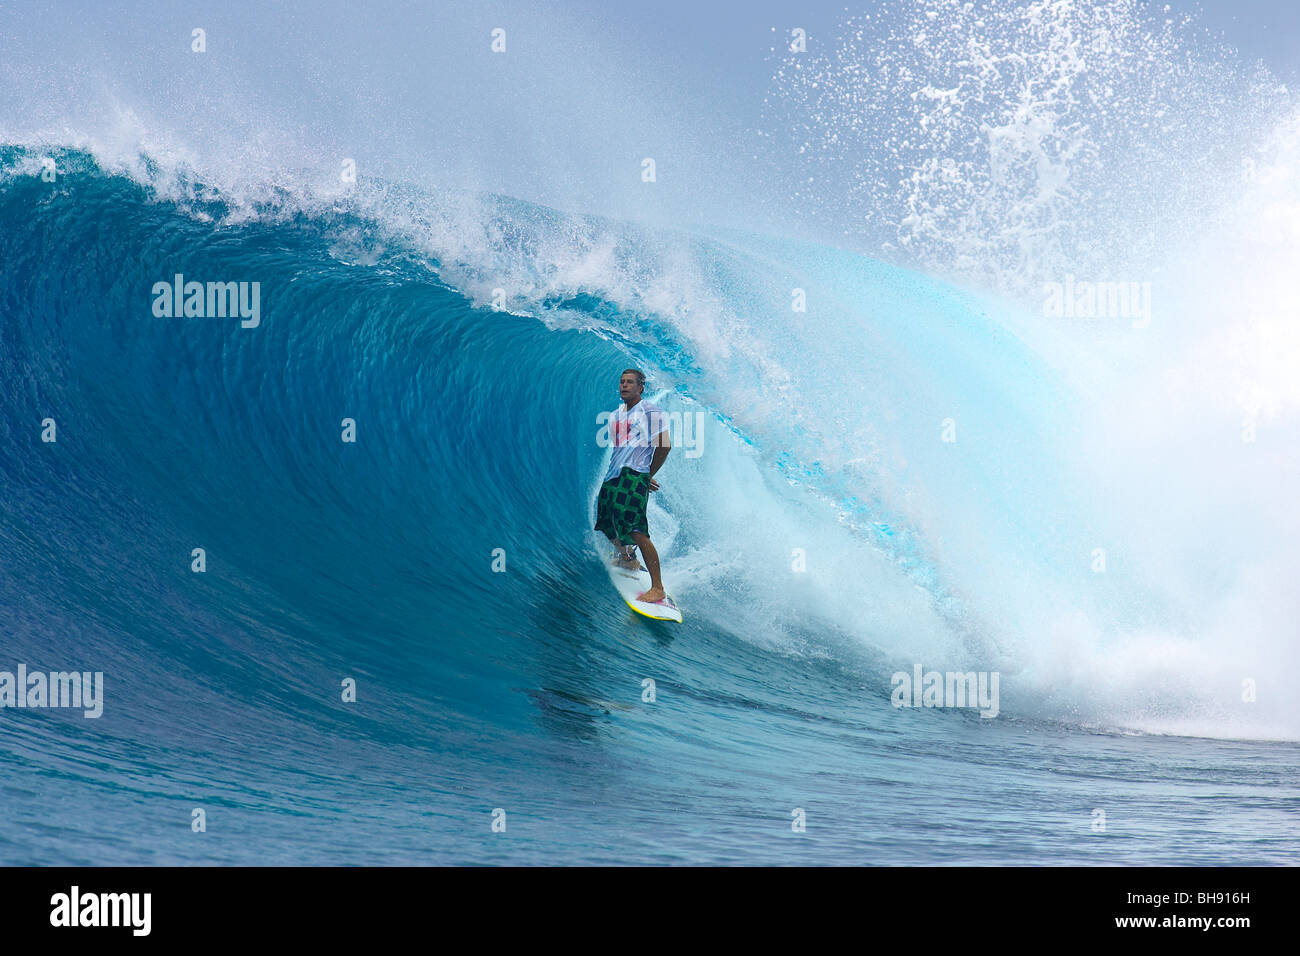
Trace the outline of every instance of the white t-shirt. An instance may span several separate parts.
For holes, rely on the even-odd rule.
[[[630,410],[623,403],[610,417],[608,424],[613,447],[611,462],[605,481],[617,476],[625,465],[640,473],[649,473],[656,444],[653,440],[668,428],[667,415],[658,407],[643,399]]]

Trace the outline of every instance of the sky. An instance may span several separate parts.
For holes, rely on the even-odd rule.
[[[0,0],[0,135],[61,131],[126,142],[133,137],[160,153],[192,154],[208,165],[333,168],[341,157],[356,158],[362,173],[375,172],[399,180],[502,192],[559,208],[655,222],[704,221],[793,232],[801,227],[773,197],[790,191],[790,152],[798,147],[764,109],[792,26],[806,29],[813,53],[833,46],[846,18],[877,7],[879,3],[665,0],[636,5],[596,0],[444,0],[432,3],[409,0],[284,0],[274,3],[79,0]],[[1168,0],[1152,10],[1196,13],[1205,28],[1288,84],[1300,83],[1300,5],[1288,0]],[[207,51],[201,58],[189,49],[192,28],[206,29]],[[506,28],[507,56],[490,51],[491,30]],[[657,189],[643,188],[643,160],[656,159]]]

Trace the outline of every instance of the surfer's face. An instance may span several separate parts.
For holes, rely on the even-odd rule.
[[[635,376],[630,374],[624,374],[620,380],[620,396],[626,402],[633,399],[639,398],[642,391],[642,387]]]

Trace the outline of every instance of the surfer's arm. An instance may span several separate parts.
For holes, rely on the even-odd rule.
[[[653,477],[662,466],[672,448],[668,429],[666,427],[654,440],[656,446],[653,454],[649,473],[651,490],[658,490],[658,484]]]

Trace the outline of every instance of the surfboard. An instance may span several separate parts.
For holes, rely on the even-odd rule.
[[[665,589],[665,601],[658,603],[652,603],[637,600],[637,596],[651,588],[651,580],[649,572],[642,567],[636,571],[618,566],[610,557],[606,561],[610,577],[620,595],[632,610],[641,615],[651,619],[681,623],[683,618],[680,610]]]

